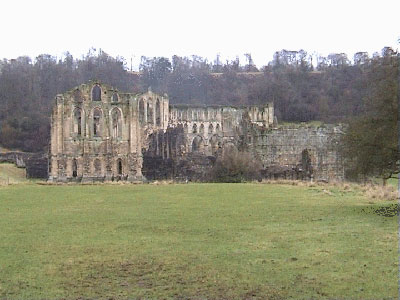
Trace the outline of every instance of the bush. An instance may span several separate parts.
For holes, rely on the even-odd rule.
[[[261,176],[260,171],[262,169],[262,165],[260,161],[252,154],[248,152],[244,151],[239,151],[233,147],[229,147],[231,148],[224,149],[223,153],[217,159],[211,171],[211,179],[215,182],[238,183],[246,181],[261,180]]]

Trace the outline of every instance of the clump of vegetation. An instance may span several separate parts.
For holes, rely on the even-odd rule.
[[[382,57],[378,57],[371,61],[369,68],[365,73],[366,81],[368,84],[366,89],[367,93],[363,98],[362,105],[362,113],[358,116],[350,120],[349,125],[341,142],[341,146],[342,154],[345,159],[347,178],[355,180],[362,180],[366,183],[370,178],[377,177],[383,179],[383,185],[385,185],[388,179],[396,177],[396,175],[400,170],[400,153],[398,149],[398,92],[399,60],[396,53],[391,50],[387,50]]]
[[[396,200],[398,197],[398,192],[393,186],[389,185],[381,186],[382,185],[371,184],[367,184],[362,187],[362,190],[367,197],[376,200]]]
[[[211,177],[213,181],[218,182],[236,183],[257,180],[261,180],[261,176],[260,171],[262,168],[261,162],[251,153],[246,151],[240,151],[233,147],[229,147],[223,151],[222,155],[218,157],[211,171]]]
[[[322,182],[317,182],[294,180],[290,180],[281,179],[277,180],[262,180],[262,183],[267,184],[282,184],[303,187],[312,188],[316,188],[326,194],[330,196],[335,196],[340,197],[344,194],[348,193],[352,193],[354,195],[362,195],[369,199],[373,201],[393,201],[399,198],[399,193],[397,187],[393,184],[387,185],[383,185],[371,182],[364,184],[355,183],[349,182],[333,181],[328,183]]]

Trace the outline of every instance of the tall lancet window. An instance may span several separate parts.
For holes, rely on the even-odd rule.
[[[100,110],[96,108],[93,112],[93,135],[94,137],[98,137],[101,136],[101,116],[102,114]]]
[[[145,118],[144,101],[145,100],[141,99],[139,101],[139,121],[142,126],[145,122]]]
[[[157,99],[156,104],[156,124],[157,126],[161,126],[161,112],[160,101],[161,100]]]
[[[118,102],[119,98],[118,99],[118,94],[116,93],[115,92],[112,96],[111,100],[113,101],[111,102],[115,102],[113,103]]]
[[[121,118],[121,114],[120,110],[116,108],[112,112],[112,137],[116,139],[116,138],[120,138],[122,135],[122,129]]]
[[[92,101],[101,101],[101,90],[100,86],[96,85],[94,87],[93,85],[92,92]]]
[[[147,104],[147,121],[149,124],[153,124],[153,109],[152,104],[153,103],[149,102]],[[151,99],[150,100],[151,102]]]
[[[74,132],[77,136],[81,136],[82,134],[82,116],[81,109],[77,108],[74,112]]]

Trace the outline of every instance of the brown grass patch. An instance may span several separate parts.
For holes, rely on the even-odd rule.
[[[143,257],[120,261],[111,260],[107,261],[75,262],[68,261],[61,266],[59,270],[64,279],[59,288],[68,292],[69,297],[75,299],[80,297],[102,299],[126,299],[130,298],[139,299],[246,299],[284,299],[282,292],[272,288],[267,285],[243,284],[238,285],[236,281],[232,281],[229,274],[222,274],[212,266],[206,266],[199,264],[187,265],[183,264],[176,258],[161,261],[150,257]]]

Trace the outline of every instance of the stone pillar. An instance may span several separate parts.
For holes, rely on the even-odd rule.
[[[57,139],[57,154],[62,154],[63,152],[63,126],[64,128],[63,119],[63,115],[64,111],[63,106],[63,99],[61,95],[56,96],[57,108],[57,113],[55,121],[57,124],[57,131],[56,135]]]
[[[152,95],[152,106],[153,110],[152,108],[153,127],[155,128],[157,124],[156,123],[156,114],[157,110],[156,103],[156,99],[155,95]]]
[[[71,178],[72,176],[72,166],[73,162],[72,159],[68,158],[66,161],[66,176],[67,178]]]
[[[272,125],[274,121],[274,108],[273,103],[270,103],[269,106],[268,113],[269,111],[269,116],[268,121],[270,125]]]
[[[137,128],[139,120],[139,114],[138,110],[134,109],[134,107],[138,107],[138,103],[136,99],[130,99],[129,102],[129,114],[126,118],[126,122],[130,123],[129,124],[129,129],[128,127],[129,134],[129,138],[128,136],[129,142],[129,153],[136,153],[137,151],[137,138],[136,140],[137,132]]]
[[[147,100],[148,102],[147,98],[143,98],[144,114],[143,118],[144,122],[144,124],[147,124]]]

